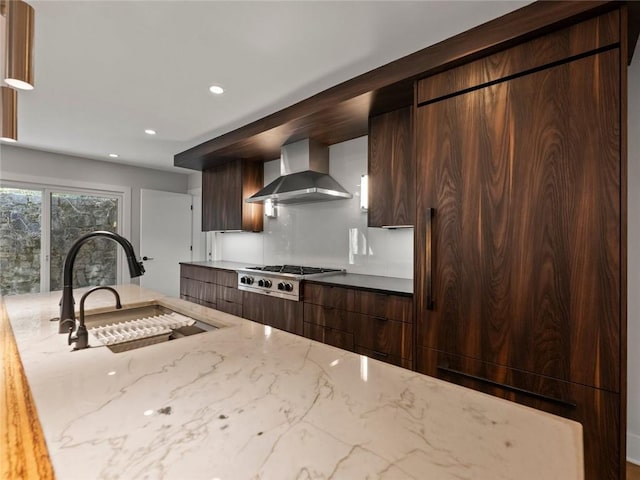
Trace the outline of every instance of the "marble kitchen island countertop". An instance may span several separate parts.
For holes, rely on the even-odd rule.
[[[48,320],[57,313],[59,293],[5,297],[5,305],[40,420],[57,479],[125,479],[142,478],[239,480],[248,479],[476,479],[583,479],[582,428],[578,423],[351,353],[217,311],[128,285],[118,287],[124,304],[158,302],[222,327],[218,330],[117,354],[101,346],[71,353],[65,335],[57,334],[57,323]],[[107,292],[97,292],[87,300],[87,309],[110,306],[113,299]]]

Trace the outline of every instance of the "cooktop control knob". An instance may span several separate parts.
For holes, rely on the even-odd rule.
[[[240,283],[245,284],[246,284],[246,276],[242,276],[241,278],[240,276]]]
[[[253,277],[247,276],[246,276],[241,279],[241,283],[244,280],[243,284],[244,283],[248,285],[252,285],[254,282],[254,281]]]
[[[291,283],[281,282],[280,282],[277,287],[279,291],[280,290],[290,292],[293,290],[293,286]]]
[[[264,280],[262,279],[261,278],[258,282],[258,286],[263,287],[264,287]]]
[[[263,286],[267,288],[271,288],[272,284],[272,281],[268,279],[264,279],[263,284]]]

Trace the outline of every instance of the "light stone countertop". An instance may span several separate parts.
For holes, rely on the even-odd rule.
[[[242,480],[247,479],[474,479],[558,479],[583,479],[582,428],[578,423],[364,357],[181,300],[168,298],[133,285],[118,286],[124,305],[158,302],[223,328],[190,337],[116,354],[101,346],[71,353],[66,336],[57,334],[57,323],[48,320],[58,314],[59,293],[5,297],[5,303],[42,426],[57,479],[124,479],[141,478]],[[87,308],[102,310],[112,305],[112,295],[100,290],[87,299]],[[79,289],[75,294],[77,305],[81,294]]]

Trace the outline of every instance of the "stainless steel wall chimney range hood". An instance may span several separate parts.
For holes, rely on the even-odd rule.
[[[351,194],[329,175],[329,151],[327,147],[310,139],[306,139],[282,146],[280,172],[281,176],[244,201],[251,203],[259,203],[269,199],[279,204],[296,204],[353,198]]]

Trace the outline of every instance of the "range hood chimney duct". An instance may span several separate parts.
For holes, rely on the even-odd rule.
[[[306,139],[285,145],[281,148],[280,170],[281,176],[244,201],[251,203],[261,203],[268,199],[280,204],[291,204],[308,203],[352,198],[351,194],[344,189],[338,182],[329,175],[329,151],[327,146],[310,139]]]

